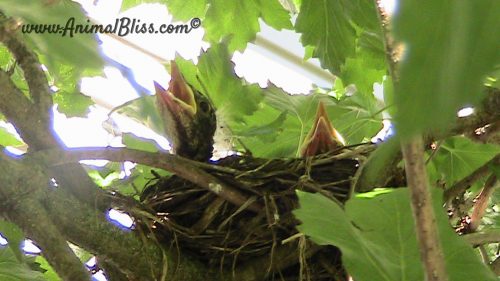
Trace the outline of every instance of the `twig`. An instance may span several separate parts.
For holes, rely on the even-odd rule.
[[[239,191],[206,172],[190,164],[190,162],[179,156],[163,153],[155,153],[123,148],[80,148],[72,150],[64,151],[53,149],[33,153],[30,157],[44,162],[54,166],[60,166],[69,163],[73,163],[87,159],[104,159],[116,162],[120,162],[129,161],[167,170],[176,174],[180,177],[192,182],[214,193],[237,206],[242,206],[248,201],[247,197]],[[248,206],[249,210],[259,212],[262,208],[259,203],[255,202]]]
[[[11,51],[22,70],[23,70],[29,89],[39,116],[44,118],[43,122],[46,128],[50,128],[49,110],[51,109],[52,103],[51,95],[46,76],[41,67],[36,56],[23,41],[18,38],[14,31],[7,30],[3,24],[0,28],[0,41],[4,43],[7,48]]]
[[[470,226],[469,224],[470,231],[475,231],[478,227],[486,211],[490,198],[494,191],[497,186],[498,188],[497,181],[497,177],[492,173],[485,183],[483,188],[476,201],[471,217]]]
[[[491,165],[498,165],[500,162],[500,153],[492,159],[458,182],[444,192],[444,201],[447,202],[458,196],[469,188],[475,182],[488,174]]]
[[[499,243],[500,241],[500,229],[490,229],[488,230],[484,230],[484,231],[467,234],[463,235],[463,236],[466,241],[472,245],[480,245],[494,243]]]
[[[485,245],[479,245],[478,248],[481,258],[484,264],[488,265],[489,264],[489,260],[488,253],[485,247],[483,246]]]
[[[497,257],[495,261],[493,261],[490,265],[490,267],[497,276],[500,276],[500,257]]]
[[[410,192],[413,215],[415,219],[417,233],[417,239],[419,244],[421,259],[425,269],[426,280],[431,281],[444,281],[448,280],[443,254],[438,234],[436,219],[434,212],[428,179],[424,162],[424,149],[423,142],[421,137],[414,137],[413,139],[402,143],[402,148],[408,185]]]

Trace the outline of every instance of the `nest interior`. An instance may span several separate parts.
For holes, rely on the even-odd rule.
[[[346,276],[341,266],[340,253],[335,247],[320,247],[297,234],[296,226],[300,223],[291,212],[299,206],[295,190],[320,193],[342,204],[348,199],[351,193],[351,182],[357,170],[362,155],[349,151],[348,153],[326,154],[306,159],[263,159],[246,156],[231,156],[212,163],[218,169],[212,169],[207,164],[205,170],[227,184],[239,190],[248,198],[248,202],[258,202],[263,208],[258,212],[248,210],[245,205],[237,206],[222,199],[214,193],[176,176],[160,178],[147,185],[141,196],[141,202],[154,213],[157,219],[149,223],[148,228],[163,246],[176,248],[195,256],[211,267],[236,270],[243,266],[254,263],[263,265],[261,280],[345,280]]]

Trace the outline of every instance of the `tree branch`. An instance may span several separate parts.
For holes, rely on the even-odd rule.
[[[36,57],[16,35],[13,30],[7,28],[8,24],[4,23],[0,27],[0,41],[6,45],[20,63],[26,80],[30,88],[30,93],[35,102],[41,102],[39,106],[34,104],[18,89],[5,72],[0,71],[0,105],[0,110],[15,127],[22,138],[28,145],[30,151],[59,147],[59,143],[52,133],[52,122],[50,108],[52,102],[47,80],[39,62]],[[53,177],[59,182],[65,186],[81,200],[104,211],[109,207],[111,203],[103,190],[96,186],[81,166],[77,163],[73,163],[52,170]]]
[[[482,190],[478,197],[471,215],[471,219],[469,229],[470,227],[470,231],[474,231],[478,228],[485,213],[491,196],[493,193],[496,187],[498,187],[497,182],[497,178],[493,173],[486,181]]]
[[[489,230],[485,230],[480,232],[476,232],[468,234],[463,235],[464,239],[469,243],[473,245],[480,245],[494,243],[499,243],[500,241],[500,229],[491,229]]]
[[[498,276],[500,276],[500,257],[497,257],[490,265],[490,266],[494,273]]]
[[[444,195],[444,201],[447,202],[458,196],[472,186],[473,183],[485,176],[490,172],[490,166],[495,165],[500,165],[500,154],[499,154],[489,161],[461,180],[456,183],[445,191],[443,197]]]
[[[424,151],[422,137],[414,137],[413,139],[402,143],[402,148],[408,185],[410,192],[413,215],[415,219],[415,225],[417,232],[417,239],[419,244],[421,259],[424,266],[427,281],[444,281],[448,280],[443,254],[438,234],[436,219],[433,208],[432,200],[424,160]]]
[[[495,123],[500,121],[500,111],[497,109],[500,108],[500,89],[489,87],[485,88],[486,95],[482,102],[480,107],[476,108],[474,113],[470,116],[462,118],[457,117],[456,124],[452,129],[451,135],[456,135],[463,134],[468,132],[472,132],[478,128],[486,126],[486,125]]]
[[[43,171],[45,165],[38,164],[37,159],[24,158],[20,160],[14,160],[5,155],[0,155],[0,172],[3,176],[0,188],[1,212],[22,228],[42,248],[42,253],[60,276],[65,280],[90,280],[90,275],[68,246],[67,240],[102,258],[110,264],[124,272],[129,280],[159,280],[164,273],[168,280],[181,280],[192,281],[205,279],[212,280],[222,280],[221,274],[210,269],[195,260],[191,260],[188,255],[178,255],[177,251],[163,251],[159,245],[148,239],[142,240],[133,231],[126,231],[111,224],[102,213],[79,201],[63,186],[53,189],[42,185],[48,182],[48,177]],[[168,270],[164,272],[165,265],[168,265]]]
[[[2,201],[3,213],[13,222],[22,228],[24,232],[38,244],[42,250],[42,254],[61,277],[65,280],[85,281],[90,279],[90,274],[69,247],[64,237],[55,226],[49,215],[40,203],[38,199],[46,194],[40,184],[46,183],[48,186],[48,179],[40,170],[15,160],[6,159],[5,156],[0,163],[0,173],[4,175],[2,179],[2,186],[0,190],[0,200]],[[29,174],[29,178],[25,176]]]
[[[214,193],[237,206],[242,206],[249,200],[245,195],[238,190],[192,164],[192,161],[183,158],[175,155],[164,153],[155,153],[123,148],[79,148],[65,151],[55,149],[40,151],[29,156],[38,160],[53,166],[60,166],[66,164],[88,159],[103,159],[118,162],[129,161],[163,169],[174,173],[180,177],[192,182]],[[258,213],[263,207],[256,202],[249,204],[248,209]]]
[[[50,111],[52,105],[51,92],[48,85],[46,76],[39,63],[35,53],[31,51],[25,43],[17,37],[14,30],[10,30],[3,24],[0,28],[0,41],[4,43],[7,48],[11,51],[22,70],[23,70],[26,80],[38,114],[42,119],[43,124],[48,128],[51,123],[48,112]]]

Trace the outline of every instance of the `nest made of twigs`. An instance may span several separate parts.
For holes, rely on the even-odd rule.
[[[154,212],[157,218],[150,226],[158,240],[167,247],[172,246],[189,252],[210,266],[234,269],[241,265],[263,257],[268,258],[268,277],[276,274],[284,280],[289,280],[286,275],[297,277],[299,270],[311,280],[342,280],[343,273],[340,272],[339,252],[333,247],[321,248],[292,237],[298,233],[295,227],[299,222],[291,212],[299,206],[295,190],[320,193],[340,203],[346,202],[351,193],[351,183],[366,148],[358,152],[345,150],[334,154],[328,154],[306,159],[261,159],[248,156],[231,156],[213,163],[218,169],[212,169],[207,164],[205,170],[225,183],[241,191],[248,199],[247,204],[257,202],[264,207],[258,212],[247,210],[248,205],[236,206],[219,197],[214,193],[176,176],[160,178],[146,186],[141,197],[142,203]],[[283,241],[290,241],[285,248]]]

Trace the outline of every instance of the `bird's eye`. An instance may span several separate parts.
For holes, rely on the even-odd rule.
[[[210,109],[210,107],[208,103],[204,101],[202,101],[199,103],[199,107],[203,112],[207,113]]]

